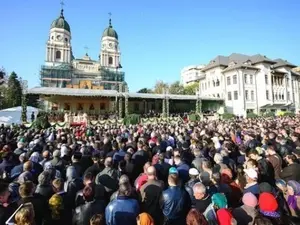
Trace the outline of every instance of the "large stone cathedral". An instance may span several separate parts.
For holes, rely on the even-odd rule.
[[[112,90],[119,90],[120,86],[124,87],[125,83],[125,73],[121,71],[122,67],[120,58],[121,54],[119,46],[118,34],[113,28],[111,20],[110,18],[108,26],[104,31],[101,40],[101,48],[98,60],[92,60],[88,54],[81,58],[74,58],[73,54],[71,41],[72,37],[70,25],[69,25],[64,16],[64,10],[62,9],[59,17],[52,22],[48,40],[46,46],[46,54],[45,63],[41,68],[41,87],[48,87],[74,88],[87,89]]]

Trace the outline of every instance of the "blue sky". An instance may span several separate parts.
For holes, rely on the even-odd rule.
[[[96,0],[65,0],[65,17],[71,26],[73,51],[76,58],[81,57],[85,54],[84,46],[89,46],[89,55],[96,60],[99,54],[101,34],[108,24],[108,13],[112,12],[112,23],[119,35],[120,46],[122,53],[122,65],[125,72],[130,91],[136,91],[144,87],[153,87],[157,79],[172,82],[180,79],[180,71],[184,66],[207,63],[217,55],[228,55],[234,52],[248,54],[260,53],[271,58],[284,58],[295,64],[300,65],[300,0],[273,1],[265,0],[254,0],[250,1],[232,0],[228,1],[220,0],[211,1],[193,0],[172,0],[132,1],[116,0],[112,1]],[[39,86],[39,69],[45,58],[45,44],[47,40],[51,22],[59,16],[60,8],[60,0],[0,0],[0,67],[2,66],[9,72],[14,71],[24,79],[29,80],[29,87]]]

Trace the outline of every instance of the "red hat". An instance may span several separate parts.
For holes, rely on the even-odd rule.
[[[264,192],[259,195],[259,206],[260,210],[267,212],[273,212],[277,211],[278,207],[278,204],[274,196],[270,193]]]
[[[227,210],[229,209],[222,208],[217,211],[217,217],[219,225],[231,225],[231,222],[233,217],[229,211]]]

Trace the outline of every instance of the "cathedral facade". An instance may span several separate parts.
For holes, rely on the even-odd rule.
[[[59,17],[52,22],[46,47],[46,51],[45,62],[40,71],[41,85],[43,87],[51,87],[85,89],[112,90],[123,90],[126,85],[125,80],[125,73],[121,71],[121,54],[119,46],[119,41],[117,32],[113,28],[111,20],[109,18],[109,25],[104,31],[101,40],[100,52],[98,60],[92,60],[88,54],[81,58],[75,58],[72,51],[72,46],[71,42],[72,38],[71,29],[69,24],[64,17],[64,11],[62,9]]]

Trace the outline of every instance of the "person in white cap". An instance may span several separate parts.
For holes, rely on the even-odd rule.
[[[199,182],[199,172],[198,170],[194,168],[190,168],[189,171],[189,175],[190,179],[185,185],[185,189],[188,193],[190,197],[192,202],[194,202],[195,198],[194,199],[193,187],[195,184]]]
[[[250,192],[255,195],[258,196],[260,192],[259,190],[259,186],[257,182],[258,178],[258,174],[256,170],[252,168],[249,168],[244,170],[246,178],[247,183],[244,189],[244,193]]]

